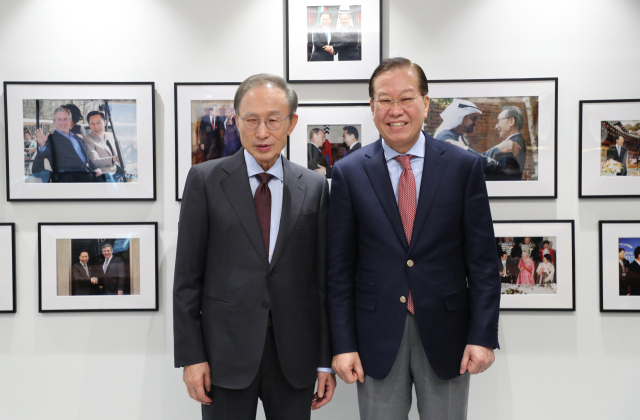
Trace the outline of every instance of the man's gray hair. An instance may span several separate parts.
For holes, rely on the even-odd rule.
[[[502,108],[502,112],[507,112],[507,117],[512,118],[510,117],[514,118],[516,130],[520,131],[523,129],[524,125],[524,119],[522,113],[518,107],[512,106],[505,106]]]
[[[280,76],[269,74],[258,74],[249,77],[241,83],[236,92],[234,99],[234,107],[236,112],[239,112],[241,102],[245,94],[250,90],[257,87],[268,86],[276,87],[282,90],[285,94],[287,105],[289,109],[289,116],[292,116],[296,112],[298,104],[298,98],[296,93],[290,85]]]
[[[312,128],[314,129],[310,130],[309,136],[309,140],[312,140],[313,136],[317,134],[317,133],[322,131],[322,129],[318,128]]]
[[[101,249],[103,249],[107,247],[111,248],[112,252],[113,251],[113,247],[112,244],[108,243],[104,243],[106,244],[103,244]]]
[[[57,113],[64,112],[68,114],[70,121],[72,117],[72,114],[70,110],[62,106],[59,107],[54,110],[54,121],[55,119],[55,115],[56,117]]]

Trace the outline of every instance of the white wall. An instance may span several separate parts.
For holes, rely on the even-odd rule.
[[[199,0],[115,0],[96,2],[77,0],[0,0],[0,81],[156,81],[157,164],[158,200],[153,203],[6,203],[5,171],[0,169],[0,220],[17,224],[18,313],[0,315],[0,419],[198,419],[200,407],[188,398],[178,369],[173,368],[171,291],[180,203],[175,202],[173,82],[239,81],[256,72],[284,73],[283,1],[236,0],[227,2]],[[494,219],[576,219],[576,313],[501,313],[500,349],[493,369],[472,379],[469,419],[637,419],[640,336],[640,314],[599,314],[597,221],[601,219],[638,219],[638,200],[577,200],[578,100],[640,98],[640,2],[636,0],[447,0],[384,0],[384,56],[405,56],[421,64],[430,79],[559,77],[559,179],[557,200],[497,201],[491,204]],[[156,313],[38,314],[37,275],[37,222],[159,221],[160,311]],[[366,85],[296,85],[302,101],[367,101]],[[340,383],[333,403],[314,414],[313,419],[357,419],[356,389]],[[0,163],[5,165],[5,147],[0,148]]]

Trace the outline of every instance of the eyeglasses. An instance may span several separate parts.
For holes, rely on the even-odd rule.
[[[264,119],[259,119],[255,117],[251,117],[245,118],[240,117],[245,127],[250,130],[254,130],[258,128],[261,121],[265,121],[265,126],[270,130],[277,130],[282,126],[282,121],[292,116],[291,115],[281,118],[277,115],[273,115]]]
[[[413,106],[416,97],[420,97],[423,95],[417,95],[412,97],[408,97],[397,100],[385,97],[376,99],[377,106],[379,110],[385,111],[390,109],[393,105],[397,103],[403,109],[407,110]]]

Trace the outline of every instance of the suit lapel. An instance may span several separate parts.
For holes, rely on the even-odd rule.
[[[406,250],[408,246],[397,203],[393,191],[381,139],[379,139],[370,149],[366,155],[371,159],[363,165],[378,199],[398,238]]]
[[[442,156],[445,150],[439,142],[425,133],[425,156],[419,197],[412,235],[412,238],[417,238],[423,227],[441,182],[443,172],[446,166],[447,161]],[[409,252],[413,249],[417,241],[412,240]]]
[[[300,215],[306,192],[306,185],[299,179],[302,175],[297,172],[292,164],[287,159],[282,157],[284,177],[283,194],[283,200],[280,224],[273,255],[270,267],[274,267],[282,255],[287,244],[288,239],[296,224]]]
[[[268,255],[264,243],[254,201],[251,193],[251,189],[245,161],[243,148],[240,151],[227,159],[222,169],[230,175],[221,180],[221,185],[249,239],[264,264],[268,266]]]

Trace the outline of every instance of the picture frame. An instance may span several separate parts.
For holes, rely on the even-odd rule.
[[[501,311],[575,311],[575,239],[574,220],[535,220],[529,221],[513,220],[511,221],[494,221],[494,228],[498,257],[497,266],[500,272],[501,286]]]
[[[320,169],[330,181],[333,164],[351,152],[378,140],[379,135],[371,115],[371,109],[369,103],[305,103],[299,105],[297,113],[298,117],[297,125],[290,137],[290,160],[309,169],[316,170]],[[314,140],[319,145],[313,145]]]
[[[600,312],[640,312],[640,262],[636,260],[640,257],[640,220],[629,221],[617,220],[603,220],[599,222],[600,284]]]
[[[158,222],[128,222],[104,223],[38,223],[39,312],[96,312],[119,311],[159,311],[158,285]]]
[[[437,139],[451,142],[481,156],[489,197],[493,199],[557,199],[557,122],[558,78],[526,78],[515,79],[429,80],[430,111],[424,125],[425,131]],[[513,143],[517,143],[518,153],[514,149]],[[445,111],[453,104],[451,111]]]
[[[7,194],[7,201],[156,201],[155,149],[155,91],[153,82],[4,82]],[[92,131],[89,119],[93,117],[97,134]],[[17,138],[23,138],[23,144],[17,143]]]
[[[640,198],[640,166],[638,162],[640,151],[640,99],[619,99],[617,100],[583,100],[579,102],[580,115],[579,122],[579,198]]]
[[[17,308],[16,295],[16,267],[15,232],[15,223],[0,223],[0,255],[3,255],[0,259],[0,313],[16,313]]]
[[[344,5],[337,3],[324,4],[309,0],[297,1],[285,0],[285,44],[286,80],[291,83],[300,82],[308,83],[321,82],[367,82],[382,58],[382,0],[362,0],[353,5]]]

